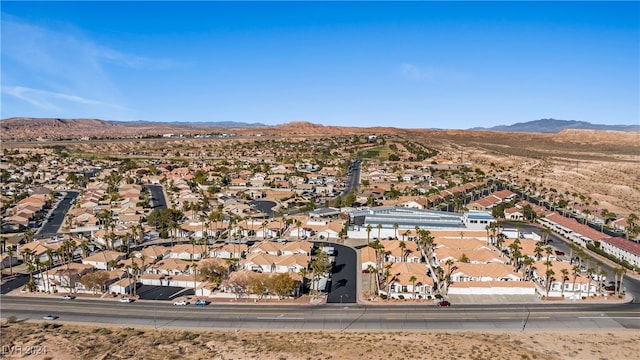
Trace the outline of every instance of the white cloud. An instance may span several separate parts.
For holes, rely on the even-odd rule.
[[[177,66],[169,59],[153,59],[123,52],[96,42],[80,30],[67,24],[58,24],[47,27],[32,24],[2,12],[2,93],[10,96],[3,100],[3,113],[23,112],[26,104],[43,110],[56,111],[60,117],[80,109],[89,113],[93,107],[96,111],[96,115],[130,117],[132,113],[125,107],[126,97],[121,89],[125,84],[119,84],[120,78],[116,76],[115,71],[124,71],[128,68],[156,70]],[[108,64],[119,66],[121,70],[106,66]],[[22,105],[15,99],[22,100]]]
[[[74,95],[66,94],[19,86],[2,86],[2,93],[12,96],[33,105],[46,110],[61,110],[55,103],[57,100],[85,105],[96,105],[110,107],[120,109],[125,109],[118,105],[105,103],[103,102]]]

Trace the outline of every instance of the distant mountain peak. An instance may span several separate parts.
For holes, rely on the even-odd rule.
[[[594,124],[585,121],[571,120],[562,120],[550,118],[541,119],[525,122],[521,122],[510,125],[503,125],[486,128],[473,128],[469,130],[486,130],[512,132],[527,132],[550,133],[557,133],[563,130],[568,129],[602,130],[625,131],[640,131],[640,125],[616,125]]]

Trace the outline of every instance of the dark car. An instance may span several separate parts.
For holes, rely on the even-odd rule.
[[[437,306],[443,307],[447,306],[445,307],[451,306],[451,303],[448,301],[444,300],[437,302]]]

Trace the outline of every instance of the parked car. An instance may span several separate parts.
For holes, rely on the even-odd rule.
[[[205,306],[210,304],[211,302],[207,300],[202,299],[195,301],[195,305],[200,306]]]
[[[446,306],[451,306],[451,303],[448,301],[444,300],[437,302],[437,306],[443,307]]]
[[[184,306],[189,305],[189,301],[183,300],[179,300],[181,301],[177,301],[173,303],[173,305],[180,306]]]
[[[46,320],[55,320],[59,318],[59,316],[55,315],[50,315],[52,314],[43,316],[43,319]]]
[[[128,297],[124,297],[119,300],[119,302],[124,303],[130,303],[134,301],[134,300]]]
[[[71,300],[75,298],[75,296],[71,295],[66,295],[62,296],[62,299],[65,300]]]

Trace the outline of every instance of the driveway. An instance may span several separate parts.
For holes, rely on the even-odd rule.
[[[276,202],[267,200],[256,200],[249,203],[252,205],[260,211],[266,214],[270,217],[272,217],[274,213],[272,209],[277,205]]]
[[[151,195],[151,201],[153,209],[166,209],[167,205],[162,186],[160,185],[144,185],[150,191]]]
[[[16,289],[21,288],[29,281],[29,275],[25,274],[17,274],[14,279],[6,281],[3,278],[3,282],[0,288],[0,294],[4,295]]]
[[[71,207],[71,203],[80,194],[76,191],[67,191],[64,198],[59,202],[55,209],[52,210],[50,216],[47,218],[45,223],[40,229],[34,237],[36,239],[40,239],[55,236],[57,233],[64,220],[66,211]]]
[[[336,250],[335,263],[332,269],[331,284],[327,299],[327,303],[357,303],[357,298],[356,276],[357,277],[356,267],[357,258],[355,250],[346,246],[338,244],[325,242],[325,247],[332,247]]]
[[[161,286],[141,285],[137,290],[137,294],[140,299],[149,300],[172,300],[175,298],[183,296],[191,296],[195,294],[193,288],[187,288],[167,286]]]

